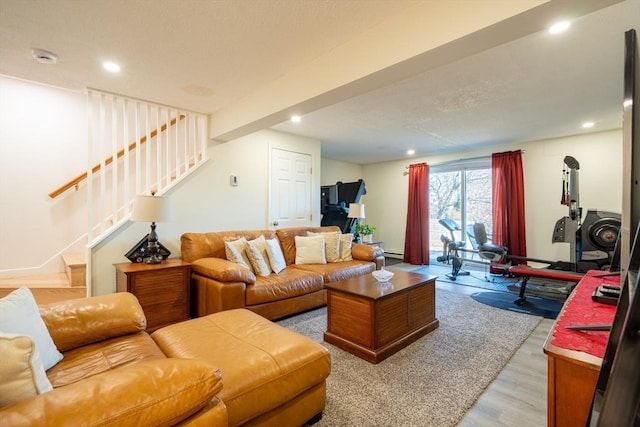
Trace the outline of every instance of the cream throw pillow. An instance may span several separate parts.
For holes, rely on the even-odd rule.
[[[268,276],[271,272],[271,268],[267,261],[268,258],[267,253],[267,245],[264,236],[261,236],[253,240],[247,242],[248,247],[246,252],[255,273],[261,276]]]
[[[295,236],[296,255],[295,260],[295,264],[326,264],[324,235],[318,235],[316,236]]]
[[[31,337],[24,335],[0,333],[0,354],[2,358],[0,365],[0,408],[24,399],[53,390],[53,388],[46,375],[40,355]]]
[[[278,238],[268,239],[266,241],[268,258],[272,271],[277,274],[286,268],[286,263]]]
[[[227,259],[240,265],[246,268],[255,273],[252,267],[249,259],[246,252],[248,246],[246,238],[242,237],[242,238],[232,241],[225,242],[225,254]]]
[[[49,369],[58,363],[64,357],[57,349],[41,316],[37,305],[30,290],[26,287],[21,287],[0,300],[0,331],[5,333],[31,336],[40,355],[45,370]]]
[[[340,261],[349,261],[353,260],[351,250],[352,250],[353,234],[341,234],[340,237]]]
[[[330,263],[337,262],[341,261],[340,254],[340,237],[341,233],[338,231],[334,232],[307,232],[307,236],[323,235],[325,240],[325,251],[326,261]]]

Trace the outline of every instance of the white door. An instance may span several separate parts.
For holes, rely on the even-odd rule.
[[[271,154],[271,183],[270,198],[271,224],[274,228],[304,226],[312,225],[311,155],[273,148]]]

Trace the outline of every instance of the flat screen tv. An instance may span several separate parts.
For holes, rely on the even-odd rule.
[[[620,253],[621,283],[622,288],[593,398],[591,415],[587,425],[602,427],[640,426],[640,292],[638,292],[638,278],[640,266],[640,109],[637,105],[640,101],[638,85],[640,85],[640,57],[635,29],[625,32],[625,63],[623,119],[623,200]]]

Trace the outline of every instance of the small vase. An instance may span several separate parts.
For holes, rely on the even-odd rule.
[[[372,243],[373,241],[373,235],[371,234],[367,235],[365,235],[364,238],[364,242],[368,243]]]

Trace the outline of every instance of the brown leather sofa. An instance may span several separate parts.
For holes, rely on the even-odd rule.
[[[181,236],[181,244],[182,260],[192,263],[192,316],[200,316],[236,308],[246,308],[270,319],[275,319],[326,305],[326,291],[323,284],[369,273],[384,266],[384,253],[382,249],[371,245],[352,244],[352,261],[343,261],[324,264],[295,265],[296,255],[295,236],[306,236],[308,232],[340,232],[339,227],[333,226],[323,227],[295,227],[272,230],[230,231],[199,233],[186,233]],[[251,241],[261,236],[269,240],[277,237],[287,265],[285,269],[278,274],[272,273],[268,276],[260,276],[241,266],[226,259],[225,242],[243,238]]]
[[[126,293],[71,300],[40,307],[41,315],[63,359],[46,372],[54,390],[0,408],[0,425],[5,426],[136,426],[300,426],[308,420],[320,417],[325,404],[325,381],[330,371],[330,360],[327,350],[319,344],[244,309],[227,311],[167,326],[150,335],[145,332],[146,320],[142,309],[134,295]]]

